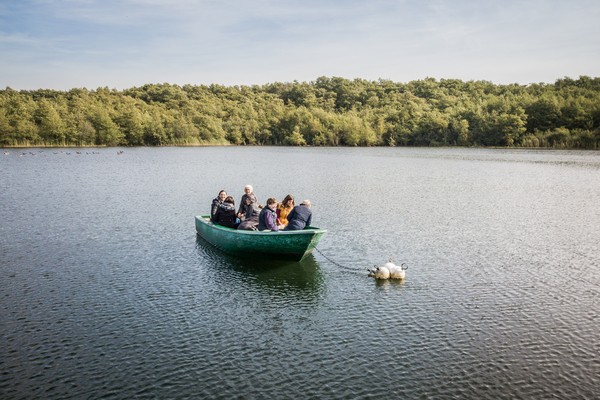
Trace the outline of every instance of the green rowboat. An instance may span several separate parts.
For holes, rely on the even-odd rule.
[[[295,231],[256,231],[238,230],[211,223],[209,215],[195,216],[196,231],[198,235],[214,246],[229,254],[240,257],[263,257],[273,259],[277,259],[299,261],[312,252],[321,238],[327,231],[316,227],[308,227],[303,230]]]

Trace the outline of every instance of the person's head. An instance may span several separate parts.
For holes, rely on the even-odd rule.
[[[224,199],[224,203],[235,204],[234,198],[232,196],[228,196]]]
[[[222,201],[224,201],[227,196],[227,194],[225,190],[221,190],[218,195],[218,198]]]
[[[288,194],[283,200],[281,204],[285,207],[293,207],[295,204],[294,199],[292,195]]]
[[[250,185],[246,185],[244,188],[244,192],[249,195],[250,194],[253,192],[253,187]]]
[[[268,198],[267,201],[267,207],[272,208],[270,209],[275,209],[278,203],[276,198]]]
[[[311,208],[311,201],[307,199],[305,200],[304,200],[299,204],[302,205],[303,205],[309,208]]]

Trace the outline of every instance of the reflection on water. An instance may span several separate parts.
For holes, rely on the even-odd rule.
[[[378,288],[382,289],[387,290],[391,288],[395,288],[402,287],[406,282],[406,280],[392,279],[388,279],[384,280],[380,279],[374,279],[375,285]]]
[[[267,291],[272,295],[279,293],[288,298],[292,296],[305,299],[311,298],[318,299],[324,290],[324,277],[313,254],[307,256],[299,262],[255,257],[247,258],[235,257],[227,254],[216,248],[197,235],[196,240],[196,245],[199,255],[205,258],[206,263],[216,275],[221,275],[221,278],[229,282],[233,280],[242,285],[252,285]]]

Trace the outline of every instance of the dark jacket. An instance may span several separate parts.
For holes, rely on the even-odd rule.
[[[219,197],[216,198],[212,200],[211,209],[211,221],[212,221],[217,210],[220,204],[223,204]]]
[[[247,207],[245,216],[239,225],[237,229],[244,230],[257,230],[257,228],[259,217],[259,209],[255,203],[253,203]]]
[[[276,222],[277,218],[276,212],[272,210],[266,205],[261,211],[259,215],[258,230],[265,230],[278,231],[278,227]]]
[[[224,226],[232,228],[237,228],[236,219],[236,214],[234,205],[227,203],[221,203],[217,208],[214,218],[212,219],[213,223]]]
[[[294,207],[294,208],[287,217],[288,221],[288,226],[283,230],[302,230],[307,226],[311,226],[312,214],[311,209],[304,205],[299,205]]]
[[[252,213],[251,207],[253,206],[258,209],[258,200],[255,194],[251,193],[248,197],[248,195],[244,194],[241,199],[240,206],[239,205],[238,213],[242,213],[244,214],[246,218],[251,218],[251,211]],[[250,206],[246,205],[246,198],[249,197],[252,201]]]

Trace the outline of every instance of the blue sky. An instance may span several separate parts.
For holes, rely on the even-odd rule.
[[[563,77],[600,76],[600,2],[596,0],[557,1],[553,0],[454,0],[252,0],[0,0],[0,88],[27,89],[44,88],[66,90],[77,87],[123,89],[148,83],[249,85],[273,82],[312,81],[321,76],[404,82],[431,77],[438,79],[487,80],[497,84],[551,82]]]

